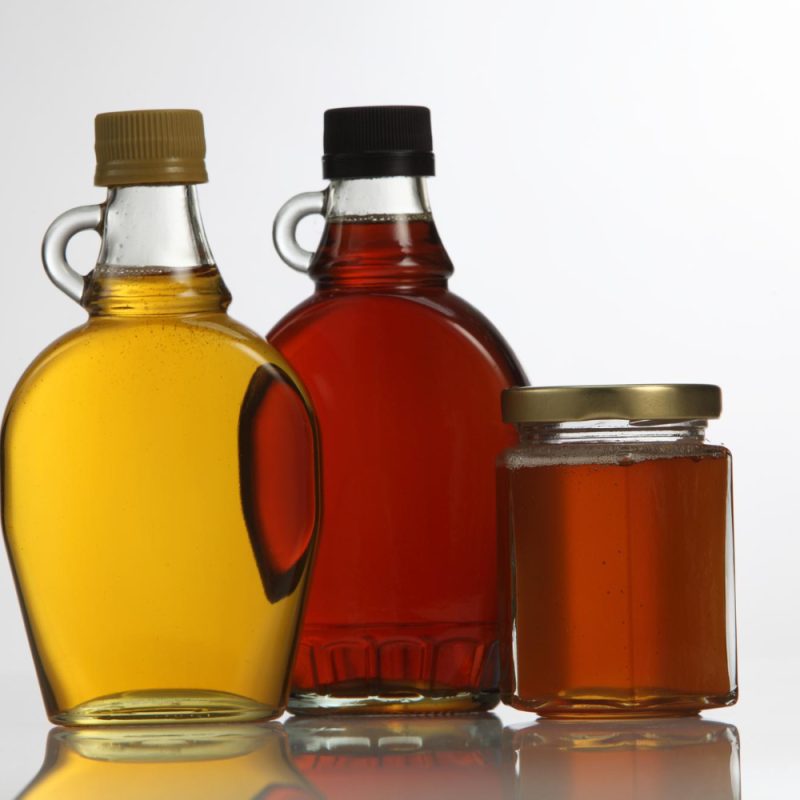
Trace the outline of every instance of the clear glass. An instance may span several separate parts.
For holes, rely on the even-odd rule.
[[[682,714],[735,703],[737,694],[730,452],[704,440],[705,420],[680,422],[635,422],[609,421],[520,425],[520,444],[503,452],[498,465],[498,490],[501,584],[505,602],[501,613],[503,682],[503,699],[515,707],[553,717]]]
[[[428,197],[426,179],[421,177],[379,178],[339,180],[332,181],[327,188],[325,204],[326,217],[329,221],[341,219],[379,220],[383,218],[398,219],[416,218],[432,221],[432,214]]]
[[[514,430],[499,419],[498,400],[501,390],[524,381],[522,370],[501,335],[477,310],[449,291],[447,281],[453,269],[431,217],[423,178],[397,177],[336,181],[326,190],[326,227],[309,269],[316,292],[277,324],[269,336],[303,378],[313,400],[322,431],[325,517],[294,675],[290,710],[299,713],[421,713],[486,709],[498,702],[497,581],[493,460],[514,438]]]
[[[55,723],[72,725],[261,719],[283,711],[317,520],[317,438],[307,394],[284,359],[263,339],[226,315],[230,297],[208,249],[193,186],[137,186],[110,190],[103,212],[103,236],[98,266],[86,278],[81,300],[89,320],[52,344],[31,364],[9,401],[2,434],[3,523],[6,542],[48,714]],[[49,234],[59,240],[58,222]]]
[[[143,186],[113,187],[109,189],[106,206],[104,232],[97,264],[107,267],[129,267],[138,269],[143,265],[157,265],[176,270],[214,264],[201,219],[196,187],[192,185],[165,185],[161,186]]]

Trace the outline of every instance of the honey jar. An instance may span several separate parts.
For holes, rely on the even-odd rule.
[[[503,699],[515,707],[552,717],[685,714],[737,702],[733,543],[730,451],[705,440],[707,421],[720,416],[721,389],[711,385],[663,384],[649,385],[513,388],[503,392],[503,419],[518,426],[519,444],[503,452],[498,463]]]

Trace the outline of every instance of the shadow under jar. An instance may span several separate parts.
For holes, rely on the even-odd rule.
[[[720,415],[721,393],[715,385],[664,385],[516,388],[503,392],[503,418],[518,425],[521,442],[501,455],[498,468],[498,494],[502,604],[503,699],[515,707],[552,717],[686,714],[737,702],[730,451],[705,441],[706,420]]]

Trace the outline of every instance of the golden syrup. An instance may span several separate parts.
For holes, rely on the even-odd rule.
[[[5,535],[49,716],[60,724],[265,718],[281,712],[307,574],[315,516],[314,459],[315,435],[305,398],[282,357],[266,341],[226,316],[229,297],[214,266],[186,270],[135,270],[97,268],[84,304],[92,313],[87,323],[60,338],[37,358],[20,382],[9,404],[3,432],[3,508]],[[262,516],[248,511],[240,483],[240,461],[266,468],[272,503],[287,493],[291,505],[274,511],[281,528],[253,527]],[[283,412],[260,423],[278,436],[263,436],[261,452],[240,453],[241,426],[247,423],[246,396],[261,405],[271,391]],[[269,550],[264,541],[293,556],[281,569],[293,574],[270,593],[274,573],[255,557]],[[283,471],[281,446],[294,447]]]

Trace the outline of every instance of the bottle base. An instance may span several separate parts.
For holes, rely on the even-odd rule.
[[[94,699],[66,711],[57,712],[49,715],[51,721],[56,725],[71,726],[149,725],[191,723],[248,722],[264,720],[279,716],[284,709],[263,705],[247,698],[229,693],[198,690],[194,691],[163,690],[126,692]]]
[[[704,710],[730,706],[737,702],[738,693],[735,689],[728,693],[717,695],[691,695],[657,691],[644,690],[633,695],[611,692],[574,692],[547,698],[526,700],[514,695],[503,695],[503,702],[519,710],[534,712],[549,719],[609,719],[647,717],[670,717],[696,715]]]
[[[296,692],[289,699],[288,712],[298,715],[323,715],[340,714],[355,715],[388,714],[406,715],[417,714],[454,714],[486,711],[495,707],[499,701],[499,693],[492,691],[475,691],[424,693],[417,690],[390,690],[386,689],[369,694],[332,690],[328,693]]]

